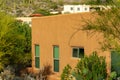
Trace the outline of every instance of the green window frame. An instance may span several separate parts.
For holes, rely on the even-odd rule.
[[[54,70],[55,72],[59,72],[59,46],[53,46],[53,53],[54,65]]]
[[[39,45],[35,45],[35,66],[36,68],[40,68],[40,46]]]
[[[84,56],[84,48],[77,47],[73,47],[72,50],[72,57],[77,58],[83,58]]]

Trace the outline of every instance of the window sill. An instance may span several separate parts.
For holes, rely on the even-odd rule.
[[[73,57],[70,59],[81,60],[81,58]]]

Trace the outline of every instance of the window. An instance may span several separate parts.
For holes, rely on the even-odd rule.
[[[40,67],[40,57],[39,59],[40,55],[39,57],[40,50],[39,49],[39,45],[35,45],[35,67],[38,68]]]
[[[72,56],[78,58],[83,58],[84,56],[84,48],[74,47],[72,50]]]
[[[85,11],[87,11],[87,8],[85,8]]]
[[[70,10],[73,10],[73,7],[71,7]]]
[[[59,46],[53,46],[53,52],[54,64],[54,70],[55,72],[59,72]]]
[[[77,11],[80,11],[80,8],[77,8]]]

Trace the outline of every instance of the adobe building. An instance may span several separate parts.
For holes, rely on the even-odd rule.
[[[90,34],[90,32],[81,30],[85,25],[85,20],[91,20],[96,16],[90,13],[80,13],[76,14],[65,14],[61,15],[49,16],[37,18],[33,18],[32,21],[32,67],[35,72],[41,68],[43,68],[44,64],[50,64],[52,67],[52,71],[59,74],[59,73],[61,74],[63,70],[64,67],[68,64],[70,64],[73,68],[75,67],[77,62],[86,55],[90,55],[93,51],[97,51],[99,56],[105,56],[106,58],[108,73],[110,72],[111,59],[110,52],[108,51],[101,51],[101,45],[98,43],[100,42],[104,41],[103,40],[102,34],[98,33],[94,34]]]

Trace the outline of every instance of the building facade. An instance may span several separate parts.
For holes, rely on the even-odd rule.
[[[62,14],[69,13],[75,13],[86,12],[90,12],[90,5],[64,5],[63,8]]]
[[[98,33],[94,34],[90,34],[90,32],[80,30],[85,24],[84,20],[88,20],[88,19],[92,20],[94,15],[93,14],[93,17],[91,13],[82,13],[78,14],[68,14],[52,16],[43,17],[37,18],[33,18],[32,21],[32,67],[34,71],[36,71],[43,67],[46,64],[50,64],[52,67],[52,71],[56,73],[60,73],[61,74],[64,68],[67,64],[70,64],[73,68],[75,67],[77,62],[86,55],[90,55],[92,52],[97,51],[99,56],[105,56],[106,58],[108,73],[110,70],[110,63],[111,65],[110,52],[108,51],[101,51],[101,45],[98,43],[100,42],[104,41],[103,40],[102,34]]]
[[[106,10],[111,9],[111,6],[97,5],[64,5],[63,7],[63,11],[61,11],[62,14],[73,13],[78,13],[87,12],[91,12],[99,10]]]

